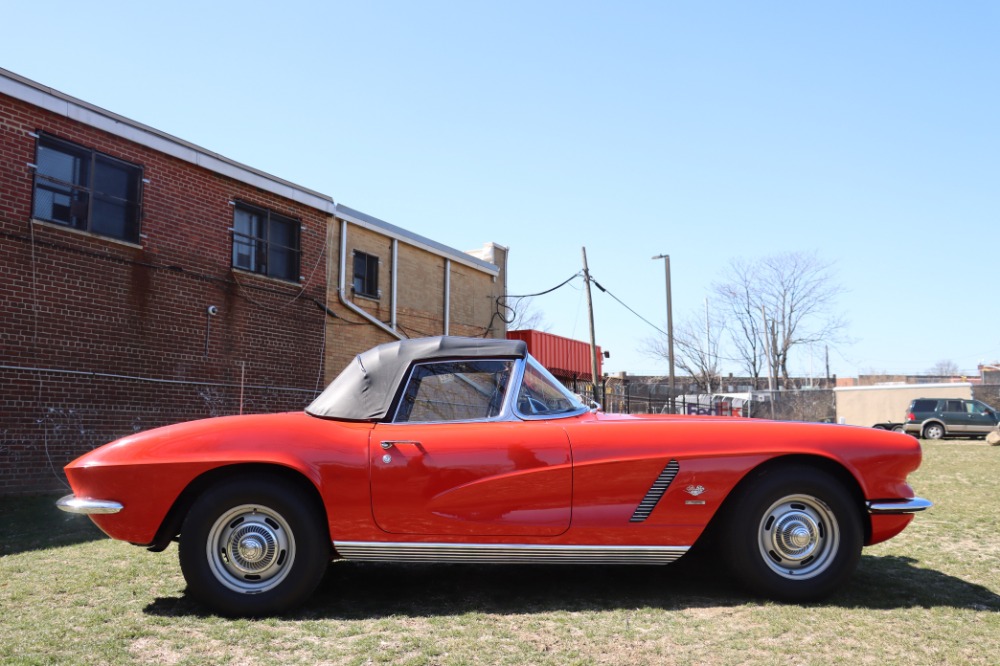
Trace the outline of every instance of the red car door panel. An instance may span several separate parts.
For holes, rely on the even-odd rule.
[[[379,424],[373,429],[369,443],[372,509],[376,524],[384,531],[395,534],[458,536],[555,536],[567,531],[571,520],[572,470],[569,440],[561,427],[541,422],[488,422],[484,423],[417,424]]]

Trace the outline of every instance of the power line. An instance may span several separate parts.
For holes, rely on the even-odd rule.
[[[504,294],[496,298],[496,310],[494,317],[500,318],[505,324],[509,324],[513,322],[516,315],[514,307],[507,304],[506,300],[513,299],[517,300],[545,295],[553,292],[565,286],[580,276],[582,272],[577,272],[559,284],[549,289],[537,293],[522,295],[510,295]],[[510,312],[509,316],[504,316],[504,311]],[[489,328],[492,326],[492,320]]]
[[[591,276],[590,281],[600,290],[610,296],[634,315],[663,335],[667,335],[667,333],[641,315],[604,287]]]

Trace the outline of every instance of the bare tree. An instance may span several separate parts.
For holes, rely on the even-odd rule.
[[[777,381],[779,377],[789,382],[788,364],[792,351],[798,347],[839,341],[845,323],[833,309],[842,290],[835,280],[831,263],[822,261],[815,252],[788,252],[769,256],[754,262],[737,259],[732,262],[723,280],[715,286],[715,291],[725,305],[731,321],[732,341],[749,375],[757,378],[762,368],[768,368],[770,377]]]
[[[507,304],[511,318],[507,325],[508,330],[525,330],[529,329],[547,331],[550,327],[545,321],[543,313],[536,308],[531,297],[512,298]]]
[[[743,365],[743,369],[748,376],[758,380],[763,370],[766,357],[759,313],[759,281],[757,277],[757,267],[741,259],[734,259],[730,264],[725,280],[715,285],[714,290],[730,323],[729,337]]]
[[[675,365],[681,370],[691,376],[702,392],[711,393],[714,387],[718,388],[721,371],[719,351],[725,328],[724,321],[720,318],[718,310],[710,309],[706,300],[705,314],[694,314],[674,326]],[[663,359],[669,359],[669,343],[665,335],[646,340],[645,350],[648,355]]]
[[[959,374],[960,370],[957,364],[951,360],[940,360],[929,369],[928,374],[935,376],[955,376]]]

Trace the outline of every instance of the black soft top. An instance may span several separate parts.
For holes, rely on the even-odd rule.
[[[437,360],[475,358],[526,358],[527,345],[521,340],[507,340],[440,336],[436,337],[403,340],[380,345],[357,356],[325,390],[306,408],[306,412],[316,417],[357,421],[378,421],[386,418],[398,386],[413,363],[426,360]]]

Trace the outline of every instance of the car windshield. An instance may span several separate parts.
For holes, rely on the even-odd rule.
[[[573,394],[564,387],[542,366],[533,358],[528,356],[524,374],[517,398],[516,404],[518,413],[527,416],[544,416],[563,415],[587,409]]]

